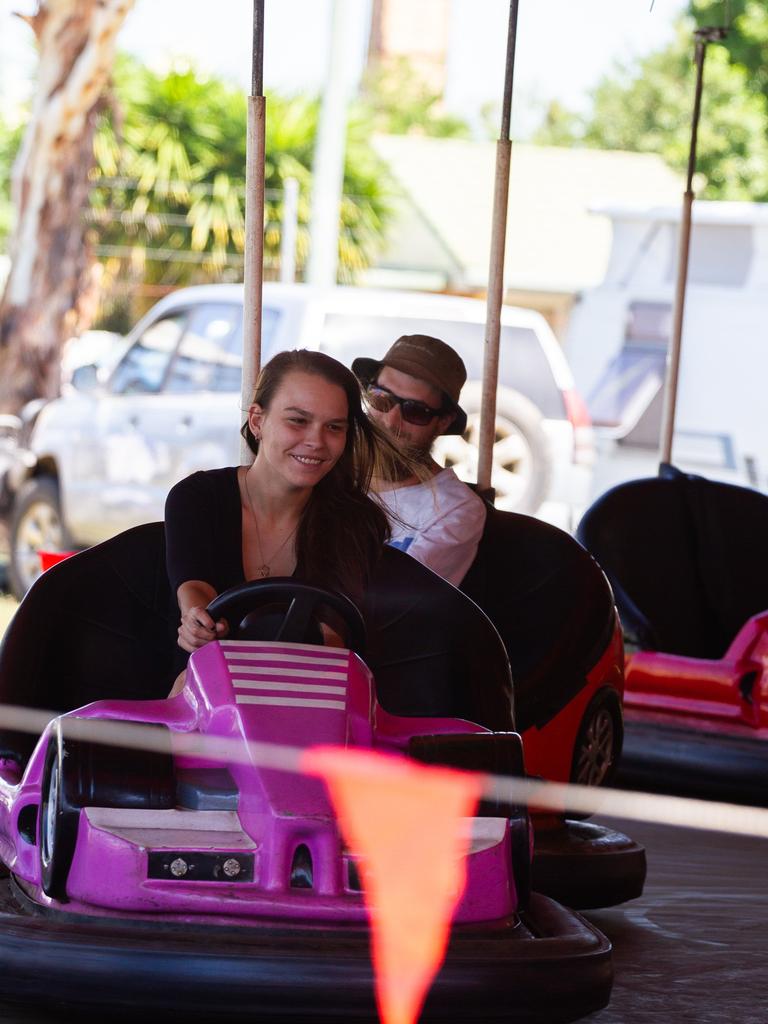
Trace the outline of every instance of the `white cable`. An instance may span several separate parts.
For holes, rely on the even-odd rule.
[[[489,775],[484,780],[484,797],[549,810],[562,811],[566,806],[570,811],[768,839],[768,808],[748,806],[690,798]],[[224,763],[239,763],[291,772],[301,772],[301,759],[309,748],[208,736],[195,732],[171,731],[173,752],[178,755],[198,756]],[[168,732],[159,731],[156,725],[127,722],[121,720],[61,717],[58,724],[65,736],[127,748],[159,752],[168,752]],[[40,735],[57,713],[3,704],[0,708],[0,727]]]

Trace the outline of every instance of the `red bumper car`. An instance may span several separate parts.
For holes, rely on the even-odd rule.
[[[625,698],[625,739],[620,777],[632,785],[764,804],[768,774],[768,633],[768,497],[753,490],[684,474],[664,465],[661,476],[624,483],[608,491],[583,516],[577,537],[600,563],[612,584],[628,647]]]

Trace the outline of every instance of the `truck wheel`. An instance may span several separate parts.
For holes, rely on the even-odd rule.
[[[543,418],[538,408],[525,396],[511,389],[500,388],[497,395],[496,428],[493,452],[492,484],[496,492],[496,506],[502,510],[531,514],[536,512],[549,493],[553,468],[550,444],[543,427]],[[467,414],[467,427],[463,435],[449,435],[437,438],[432,454],[440,464],[454,469],[459,477],[469,482],[477,481],[478,451],[480,423],[481,388],[478,382],[472,382],[463,389],[461,403]]]
[[[62,520],[57,482],[49,476],[29,479],[21,488],[14,502],[9,533],[10,560],[9,569],[9,580],[12,593],[20,601],[41,571],[39,555],[40,550],[63,551],[71,546]]]

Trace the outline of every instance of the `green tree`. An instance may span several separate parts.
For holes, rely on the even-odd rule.
[[[282,194],[286,179],[295,178],[300,188],[298,216],[297,269],[300,274],[304,270],[309,253],[309,229],[312,161],[320,113],[319,99],[304,96],[282,97],[271,93],[267,100],[265,183],[267,188],[265,250],[275,268],[278,264],[279,226],[282,218]],[[371,265],[382,244],[390,211],[390,190],[385,166],[369,145],[371,126],[364,108],[353,106],[348,119],[342,201],[340,210],[339,277],[343,282],[352,283],[359,271]]]
[[[372,130],[383,133],[400,135],[415,134],[438,137],[451,137],[468,138],[471,134],[469,125],[460,118],[445,112],[440,93],[431,88],[417,72],[407,57],[402,56],[369,70],[364,79],[361,97],[361,112],[363,117],[367,116]]]
[[[243,184],[245,161],[245,96],[217,80],[198,76],[191,67],[180,65],[160,76],[123,55],[116,60],[111,101],[105,108],[95,140],[96,168],[92,176],[90,217],[97,251],[106,269],[104,292],[115,296],[115,304],[105,303],[106,325],[122,329],[141,309],[126,309],[127,297],[134,293],[137,280],[144,284],[149,295],[179,285],[242,276],[243,225]]]
[[[533,141],[543,145],[570,147],[579,144],[583,144],[585,127],[582,117],[570,110],[557,100],[553,100],[546,109],[542,123],[534,134]]]
[[[665,49],[624,67],[619,65],[599,83],[592,95],[593,107],[587,116],[571,115],[561,111],[544,123],[534,137],[541,144],[571,144],[596,148],[658,153],[669,165],[683,172],[687,169],[695,78],[694,49],[691,21],[681,21],[674,42]],[[711,44],[707,50],[697,152],[698,196],[711,199],[768,200],[768,103],[763,95],[750,90],[746,68],[733,62],[725,46]]]
[[[724,25],[728,28],[727,47],[733,61],[744,67],[748,72],[747,87],[752,91],[768,96],[768,7],[763,0],[691,0],[689,11],[699,26]]]
[[[160,76],[125,56],[118,61],[115,74],[115,101],[106,113],[95,145],[99,168],[93,183],[92,216],[110,279],[134,275],[158,289],[205,280],[238,280],[242,275],[246,149],[246,98],[244,93],[215,78],[203,78],[190,66],[179,66]],[[308,228],[312,164],[320,101],[305,96],[285,97],[270,93],[267,100],[265,183],[265,274],[278,275],[285,180],[292,177],[299,182],[297,269],[302,274],[309,249]],[[368,128],[358,115],[350,119],[344,177],[339,247],[340,279],[350,281],[371,262],[380,246],[389,209],[382,167],[367,145]],[[152,258],[152,249],[159,250],[160,258]]]
[[[20,144],[23,130],[21,125],[11,126],[0,113],[0,251],[4,251],[7,237],[10,231],[13,219],[13,209],[11,199],[11,173],[12,165]]]

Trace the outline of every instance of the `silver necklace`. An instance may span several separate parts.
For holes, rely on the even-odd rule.
[[[256,568],[256,579],[263,579],[271,575],[271,567],[270,563],[277,557],[296,532],[298,526],[298,522],[275,550],[269,558],[265,557],[261,539],[257,516],[250,492],[248,481],[248,474],[247,469],[244,478],[245,489],[248,502],[253,519],[259,551],[259,555],[263,563]]]

